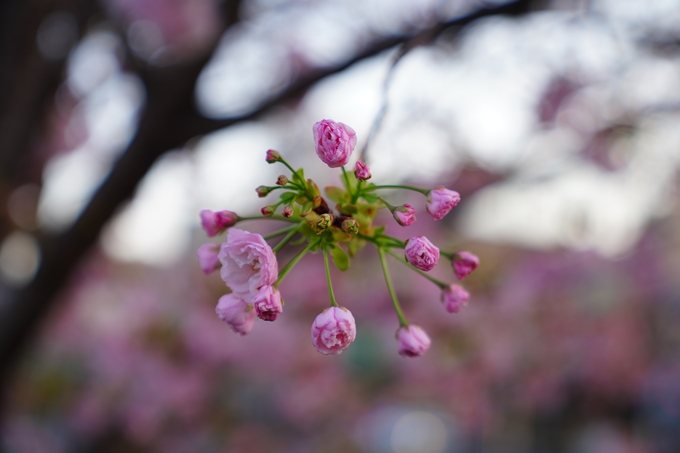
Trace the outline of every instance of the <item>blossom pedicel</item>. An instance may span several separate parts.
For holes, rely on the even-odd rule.
[[[266,151],[266,162],[283,164],[291,175],[280,175],[273,185],[261,185],[255,190],[261,199],[278,193],[278,200],[263,207],[260,216],[241,217],[230,211],[200,211],[201,225],[210,238],[227,231],[223,244],[205,244],[198,249],[200,268],[207,274],[219,269],[222,280],[231,291],[219,299],[216,309],[217,316],[239,334],[246,335],[252,328],[256,317],[269,322],[277,320],[283,313],[283,301],[279,286],[286,276],[307,253],[323,253],[330,307],[322,311],[311,324],[312,345],[322,354],[337,355],[346,349],[356,338],[356,324],[351,312],[337,303],[332,286],[329,256],[340,271],[346,270],[357,251],[368,243],[377,249],[385,279],[400,326],[397,332],[398,353],[406,357],[417,357],[426,352],[430,345],[430,339],[423,329],[409,322],[400,305],[387,266],[386,255],[390,255],[439,286],[442,291],[442,301],[447,311],[455,313],[465,306],[470,294],[459,285],[443,282],[426,273],[436,267],[440,254],[440,250],[424,236],[413,237],[406,241],[385,234],[385,228],[374,224],[377,212],[383,208],[388,208],[397,222],[405,228],[415,222],[415,208],[409,204],[394,206],[374,192],[382,190],[405,189],[425,195],[426,208],[435,220],[440,220],[461,200],[458,193],[440,186],[433,189],[402,185],[378,185],[367,181],[372,177],[370,169],[362,160],[357,161],[354,172],[348,173],[343,166],[348,163],[357,141],[355,131],[345,124],[329,120],[321,120],[312,127],[317,156],[331,168],[342,167],[341,187],[326,187],[325,196],[334,203],[332,209],[314,180],[306,178],[302,169],[294,169],[277,150]],[[457,278],[463,278],[478,266],[480,260],[470,252],[441,253],[451,260]],[[265,236],[234,227],[238,222],[267,219],[289,225]],[[279,268],[276,253],[292,243],[302,247],[289,262]],[[281,237],[273,248],[266,242]],[[404,249],[403,259],[394,249]]]

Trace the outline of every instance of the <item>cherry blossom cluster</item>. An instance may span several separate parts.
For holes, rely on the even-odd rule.
[[[424,236],[412,237],[405,241],[385,234],[385,226],[375,225],[374,220],[379,209],[388,208],[397,224],[406,227],[416,222],[415,208],[408,204],[393,206],[375,193],[381,190],[403,189],[419,192],[425,196],[425,208],[434,220],[441,220],[460,202],[459,193],[441,186],[431,189],[402,185],[378,185],[367,182],[372,176],[369,166],[358,160],[353,173],[345,169],[356,144],[356,134],[352,128],[340,122],[322,120],[313,126],[316,155],[331,168],[341,168],[342,187],[326,186],[324,199],[315,181],[305,178],[303,169],[295,169],[275,150],[266,151],[266,161],[271,164],[280,163],[288,169],[290,176],[280,175],[273,186],[260,186],[255,190],[261,199],[278,190],[280,194],[277,202],[263,207],[260,216],[242,217],[232,211],[200,211],[201,226],[210,238],[226,232],[226,241],[221,244],[212,243],[201,246],[198,251],[199,264],[206,275],[218,270],[222,279],[231,292],[219,298],[216,309],[217,316],[239,334],[245,335],[251,331],[256,317],[264,321],[275,321],[283,311],[284,301],[278,288],[288,273],[308,252],[322,252],[329,294],[330,306],[317,316],[311,326],[311,339],[315,349],[324,354],[341,354],[356,338],[356,321],[348,308],[339,305],[335,297],[330,276],[330,260],[341,270],[346,270],[359,250],[369,243],[377,249],[386,283],[400,324],[396,334],[399,354],[406,357],[420,356],[429,349],[431,340],[422,328],[408,321],[399,303],[386,262],[386,255],[390,255],[441,288],[441,301],[446,312],[457,313],[466,306],[470,295],[460,284],[443,282],[428,274],[443,256],[451,263],[455,277],[460,281],[479,266],[479,258],[467,251],[452,253],[441,251]],[[236,228],[237,222],[266,219],[290,223],[287,227],[266,236]],[[297,237],[295,244],[304,246],[300,252],[280,269],[276,254]],[[281,238],[273,248],[266,241]],[[327,199],[335,203],[334,210],[328,205]],[[394,252],[403,249],[403,255]]]

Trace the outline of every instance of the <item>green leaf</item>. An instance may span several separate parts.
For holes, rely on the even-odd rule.
[[[280,196],[280,200],[287,204],[291,203],[296,197],[298,193],[294,192],[286,191],[287,192],[283,192]]]
[[[334,244],[330,244],[329,247],[331,255],[332,260],[336,266],[339,270],[344,271],[349,268],[349,258],[347,254],[343,249],[338,246]]]
[[[358,252],[360,250],[365,246],[366,242],[366,241],[356,237],[352,237],[354,238],[350,241],[348,245],[348,249],[350,257],[354,257]]]
[[[369,193],[364,193],[361,195],[367,202],[372,203],[376,203],[380,201],[379,198]]]
[[[300,216],[304,216],[313,210],[313,203],[310,201],[309,201],[301,205],[299,214]]]
[[[348,195],[346,191],[338,187],[332,186],[326,186],[324,191],[328,198],[337,203],[342,203],[348,201]]]
[[[357,213],[358,211],[356,206],[348,203],[338,204],[338,208],[343,214],[347,215],[351,215]]]

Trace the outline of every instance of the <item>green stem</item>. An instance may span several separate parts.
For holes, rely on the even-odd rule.
[[[440,289],[444,289],[449,286],[445,283],[420,270],[413,266],[404,259],[390,250],[386,252],[399,261],[418,273],[438,286]]]
[[[440,255],[441,255],[449,259],[449,260],[453,260],[455,253],[442,251],[440,249]]]
[[[298,232],[299,226],[297,226],[289,228],[290,231],[284,239],[279,242],[273,249],[273,251],[275,254],[283,248]]]
[[[363,187],[364,180],[359,180],[357,186],[357,192],[352,195],[351,198],[351,204],[355,204],[357,202],[362,190],[362,185]]]
[[[404,185],[377,185],[364,189],[363,192],[368,192],[376,190],[385,189],[393,189],[397,188],[415,191],[424,194],[422,195],[426,195],[429,193],[429,189],[417,188],[419,187]]]
[[[351,188],[348,176],[346,170],[344,166],[341,167],[344,181],[348,192],[352,197],[354,196]]]
[[[392,284],[387,265],[385,258],[385,253],[383,249],[379,247],[378,251],[386,282],[392,301],[400,323],[400,327],[405,327],[409,325],[409,323],[402,311]]]
[[[288,233],[288,232],[297,230],[298,226],[293,226],[278,230],[265,236],[264,237],[265,240],[273,239],[274,238],[282,235]]]
[[[297,255],[279,271],[279,275],[277,280],[273,286],[278,287],[283,280],[290,271],[304,255],[321,241],[321,239],[317,239],[316,241],[309,243],[305,249],[304,249]]]
[[[392,205],[382,198],[383,197],[376,196],[376,198],[377,198],[391,211],[389,212],[394,212],[394,209],[396,209],[396,207]]]
[[[277,215],[276,214],[267,217],[263,216],[247,216],[243,217],[239,216],[237,222],[249,220],[261,220],[265,219],[272,220],[278,220],[282,221],[298,223],[300,219],[288,218],[284,217],[281,215]]]
[[[330,297],[331,306],[335,307],[339,306],[335,298],[334,293],[332,286],[330,272],[330,270],[327,249],[325,245],[323,248],[324,262],[328,288]]]

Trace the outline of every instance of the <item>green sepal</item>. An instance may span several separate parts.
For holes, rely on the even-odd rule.
[[[352,215],[358,212],[358,210],[356,206],[352,204],[348,203],[341,203],[343,204],[338,204],[337,209],[342,213],[346,215]]]
[[[285,204],[289,204],[295,199],[297,195],[296,192],[292,192],[286,191],[287,192],[283,192],[280,196],[280,200]]]
[[[334,244],[328,244],[327,246],[330,251],[331,257],[335,265],[340,271],[344,271],[348,269],[350,264],[348,255],[342,248]]]
[[[325,193],[329,199],[337,203],[343,203],[349,200],[348,193],[344,190],[338,187],[334,186],[328,186],[323,189]]]

